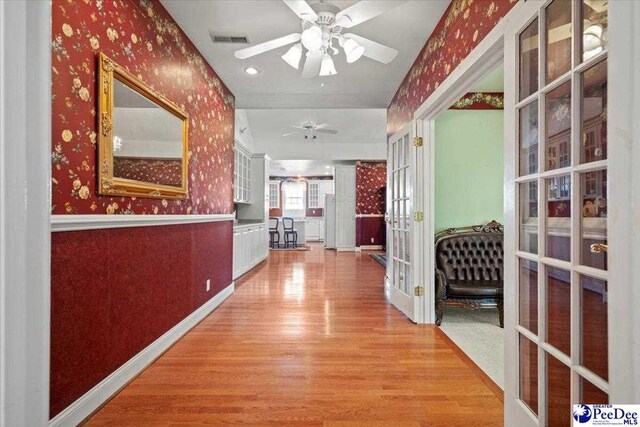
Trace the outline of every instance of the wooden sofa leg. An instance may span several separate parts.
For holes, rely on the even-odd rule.
[[[499,324],[501,328],[504,328],[504,302],[502,299],[498,301],[497,306],[499,313]]]
[[[437,326],[440,326],[442,322],[443,316],[443,305],[444,305],[442,300],[436,300],[436,320],[435,322]]]

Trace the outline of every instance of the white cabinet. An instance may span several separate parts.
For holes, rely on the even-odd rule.
[[[320,221],[315,217],[307,217],[305,220],[305,233],[307,240],[314,241],[320,240],[320,229],[319,225]]]
[[[325,194],[334,194],[333,185],[333,180],[308,180],[308,208],[312,209],[319,208],[324,208],[325,200]]]
[[[236,142],[234,146],[234,203],[251,203],[251,155],[242,145]]]
[[[276,208],[274,209],[280,208],[280,181],[270,180],[268,185],[269,185],[268,189],[269,199],[269,208]]]
[[[233,245],[233,276],[234,280],[249,271],[265,259],[268,255],[268,230],[265,224],[253,224],[251,225],[242,225],[234,227]]]

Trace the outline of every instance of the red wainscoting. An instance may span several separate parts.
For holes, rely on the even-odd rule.
[[[386,162],[371,162],[357,161],[356,166],[356,246],[385,245],[386,239],[386,229],[383,215],[385,211],[386,183]]]
[[[398,89],[387,110],[387,135],[392,135],[400,130],[407,123],[411,121],[416,110],[485,37],[504,16],[508,13],[518,0],[483,0],[479,1],[453,0],[431,35]]]
[[[385,245],[386,241],[386,225],[383,217],[358,217],[356,220],[356,247],[376,245]]]
[[[232,241],[233,225],[231,221],[208,223],[111,229],[52,233],[51,396],[50,416],[53,417],[227,286],[232,283]],[[206,292],[206,279],[211,279],[211,290]]]

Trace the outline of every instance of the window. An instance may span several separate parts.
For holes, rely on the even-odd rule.
[[[305,210],[304,197],[304,183],[288,183],[284,189],[284,195],[285,199],[284,204],[284,209],[289,210]]]

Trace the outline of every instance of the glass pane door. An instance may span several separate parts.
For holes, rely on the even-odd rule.
[[[413,144],[410,128],[389,139],[388,153],[387,220],[388,233],[387,268],[388,281],[390,284],[390,298],[392,303],[411,319],[415,321],[414,316],[415,307],[414,298],[414,283],[412,271],[412,245],[413,185],[413,165],[416,149]]]
[[[608,403],[609,385],[608,381],[607,230],[607,0],[554,0],[543,5],[535,18],[519,33],[517,58],[519,82],[515,115],[517,119],[515,149],[517,225],[515,259],[505,261],[516,264],[516,328],[519,345],[517,366],[519,410],[527,412],[534,425],[554,427],[572,425],[572,403]]]

